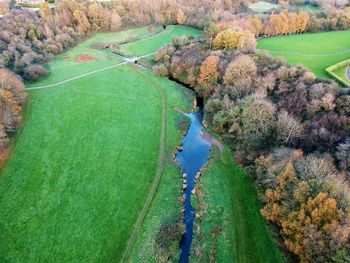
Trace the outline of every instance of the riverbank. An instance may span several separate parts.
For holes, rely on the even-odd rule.
[[[196,210],[201,211],[200,218],[196,220],[194,242],[192,252],[191,262],[250,262],[273,263],[284,262],[283,257],[269,229],[265,220],[261,217],[260,212],[261,205],[257,198],[253,183],[243,170],[233,161],[232,154],[226,146],[224,153],[220,154],[218,149],[214,149],[214,152],[207,166],[206,172],[202,175],[198,184],[199,191],[196,194]]]

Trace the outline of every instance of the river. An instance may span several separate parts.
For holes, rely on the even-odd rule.
[[[191,121],[188,132],[182,141],[183,149],[176,154],[176,158],[183,173],[183,183],[185,199],[184,206],[184,219],[185,229],[180,246],[181,248],[181,255],[179,261],[181,263],[185,263],[189,262],[189,259],[193,234],[193,225],[195,218],[195,211],[191,203],[192,192],[194,191],[196,183],[196,175],[207,162],[210,155],[210,151],[211,145],[203,138],[204,128],[202,124],[203,116],[203,111],[201,109],[196,112],[185,114]]]

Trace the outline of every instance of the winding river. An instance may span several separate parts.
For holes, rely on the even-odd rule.
[[[183,149],[176,154],[176,158],[183,173],[183,183],[185,199],[184,206],[184,217],[185,231],[180,245],[181,249],[181,255],[179,261],[181,263],[185,263],[189,262],[189,258],[193,234],[193,225],[195,218],[195,211],[191,203],[192,192],[194,191],[196,182],[196,175],[207,162],[210,155],[210,151],[211,145],[203,138],[204,128],[202,124],[203,116],[203,111],[200,109],[199,111],[188,114],[184,113],[191,121],[191,123],[188,132],[182,141]]]

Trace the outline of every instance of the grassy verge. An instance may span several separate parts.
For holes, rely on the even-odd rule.
[[[207,170],[202,176],[200,182],[200,196],[198,206],[204,207],[205,211],[201,217],[196,222],[195,243],[193,249],[193,262],[227,262],[253,262],[270,263],[284,262],[283,257],[265,221],[260,214],[261,205],[257,198],[253,183],[247,176],[243,170],[234,162],[230,151],[226,150],[221,157],[218,153],[213,154],[220,157],[210,159]]]
[[[291,65],[303,64],[312,71],[319,77],[324,78],[330,78],[325,69],[330,66],[349,58],[350,56],[350,44],[348,40],[350,37],[350,30],[345,31],[341,31],[318,33],[282,36],[267,38],[258,40],[258,49],[269,50],[271,54],[277,57],[284,57]],[[336,53],[345,50],[349,50],[349,51],[341,54],[336,54]],[[289,54],[291,53],[301,53],[299,54]]]

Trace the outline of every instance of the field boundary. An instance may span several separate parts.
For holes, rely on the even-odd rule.
[[[156,83],[141,73],[136,69],[132,67],[129,67],[138,74],[146,81],[152,84],[155,89],[157,89],[162,99],[162,119],[161,126],[160,143],[160,147],[158,161],[158,165],[155,177],[152,183],[152,185],[149,193],[142,209],[139,214],[137,220],[134,225],[133,230],[127,242],[127,244],[122,257],[120,261],[122,263],[127,262],[130,255],[132,249],[134,245],[138,234],[156,194],[163,174],[165,157],[167,133],[167,99],[166,92]]]

